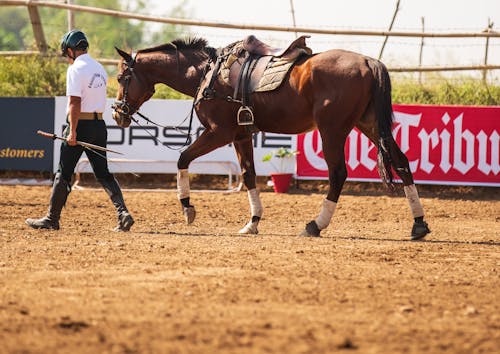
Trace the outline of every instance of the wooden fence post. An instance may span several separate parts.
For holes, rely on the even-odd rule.
[[[394,12],[393,17],[388,30],[390,32],[392,29],[396,17],[399,10],[399,8],[400,0],[397,0],[396,7]],[[387,35],[386,35],[383,43],[379,54],[378,59],[381,60],[385,46],[388,40],[389,36]]]
[[[296,28],[296,24],[295,13],[293,0],[290,0],[290,4],[292,19],[293,27]],[[298,34],[299,33],[295,32],[295,38],[298,38]]]
[[[74,29],[75,28],[74,19],[74,14],[73,10],[69,9],[68,8],[67,12],[68,32]],[[73,0],[65,0],[67,4],[72,5],[73,5]]]
[[[485,49],[484,64],[486,67],[488,59],[489,42],[489,38],[491,37],[486,37]],[[488,18],[488,25],[486,29],[482,32],[489,33],[493,32],[492,31],[493,25],[494,23],[490,20],[492,19]],[[486,68],[483,72],[482,78],[485,83],[486,83],[488,70],[487,72]]]
[[[48,47],[45,38],[43,28],[41,22],[39,13],[37,5],[31,4],[29,1],[27,7],[29,13],[30,19],[32,26],[35,39],[38,50],[43,53],[47,51]]]
[[[423,50],[424,44],[424,36],[421,37],[421,42],[419,56],[419,67],[422,67]],[[422,31],[422,33],[425,33],[425,22],[424,17],[421,17]],[[419,83],[422,84],[422,72],[419,72]]]

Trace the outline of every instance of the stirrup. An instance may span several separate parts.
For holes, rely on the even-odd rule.
[[[247,125],[253,125],[254,123],[254,117],[252,109],[248,106],[241,106],[238,111],[237,115],[237,119],[238,125],[244,126]]]

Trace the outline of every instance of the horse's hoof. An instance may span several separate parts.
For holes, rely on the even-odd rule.
[[[183,212],[186,222],[188,225],[192,223],[195,220],[196,214],[195,208],[192,206],[188,206],[190,207],[183,207]]]
[[[315,221],[312,221],[308,223],[305,228],[299,235],[299,236],[310,237],[320,237],[320,231],[321,231],[318,227]]]
[[[431,231],[428,226],[428,224],[424,221],[420,221],[422,222],[415,222],[412,228],[411,236],[411,240],[417,240],[421,239],[431,232]]]
[[[240,234],[251,234],[256,235],[258,234],[257,223],[254,223],[250,222],[244,226],[244,227],[237,232]]]

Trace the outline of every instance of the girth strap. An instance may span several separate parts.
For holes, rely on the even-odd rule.
[[[241,72],[240,70],[239,78],[234,90],[233,98],[237,98],[239,93],[241,93],[241,98],[243,106],[248,106],[249,104],[250,84],[251,76],[254,69],[259,58],[249,55],[246,59],[242,65]]]
[[[220,55],[217,58],[208,86],[203,90],[202,94],[203,98],[208,99],[214,98],[215,96],[215,91],[213,87],[219,73],[222,62],[226,59],[226,56]]]

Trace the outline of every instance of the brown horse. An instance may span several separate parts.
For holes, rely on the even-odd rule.
[[[355,126],[366,135],[378,148],[379,171],[383,180],[392,185],[392,167],[401,178],[414,220],[410,239],[420,239],[430,232],[428,228],[407,159],[393,138],[391,131],[393,119],[390,78],[387,69],[379,60],[343,50],[330,50],[319,54],[304,55],[295,63],[281,85],[273,91],[252,93],[250,98],[257,129],[266,132],[296,134],[318,129],[322,139],[324,156],[329,172],[329,191],[317,218],[308,223],[301,235],[308,236],[319,236],[321,230],[327,227],[333,215],[347,175],[344,152],[345,140]],[[247,189],[250,205],[251,219],[239,232],[247,234],[258,234],[257,226],[264,212],[256,185],[252,140],[252,132],[245,126],[238,125],[236,117],[242,103],[225,99],[233,94],[233,89],[220,78],[217,60],[220,55],[202,39],[176,40],[157,47],[137,51],[134,57],[116,47],[121,58],[117,79],[120,85],[114,109],[113,116],[121,126],[126,127],[130,124],[130,119],[143,103],[153,96],[155,84],[162,83],[195,99],[194,105],[198,117],[205,129],[198,139],[179,155],[177,176],[178,194],[188,224],[194,222],[195,210],[190,203],[188,168],[193,160],[229,143],[233,143],[241,166],[243,180]],[[207,96],[205,88],[211,89],[211,94]]]

